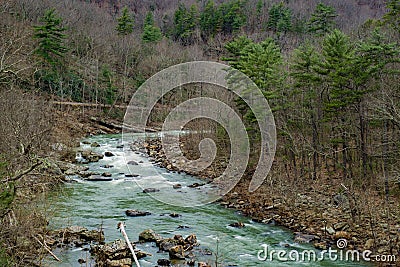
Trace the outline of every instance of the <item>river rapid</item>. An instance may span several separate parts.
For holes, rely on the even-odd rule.
[[[98,173],[108,172],[112,174],[112,181],[87,181],[75,176],[69,177],[70,182],[65,184],[60,192],[55,193],[50,199],[47,208],[51,221],[50,227],[55,229],[73,225],[77,225],[93,229],[103,228],[107,242],[122,238],[121,234],[117,229],[117,223],[123,221],[126,225],[126,230],[131,241],[137,241],[140,232],[146,229],[151,229],[165,237],[173,237],[176,233],[186,237],[194,232],[200,245],[196,260],[210,263],[214,266],[370,266],[360,262],[334,261],[326,258],[321,261],[303,261],[297,262],[286,260],[278,260],[275,253],[274,259],[260,260],[258,256],[264,257],[263,248],[268,245],[268,253],[272,250],[297,251],[314,250],[318,258],[319,252],[309,244],[301,244],[294,242],[293,233],[281,227],[253,222],[250,218],[244,217],[234,210],[227,209],[216,203],[195,207],[183,207],[168,205],[143,192],[143,189],[134,180],[149,177],[148,167],[153,167],[153,162],[144,154],[131,152],[133,157],[138,164],[133,170],[138,177],[132,178],[124,176],[130,173],[124,156],[126,152],[121,148],[122,142],[121,135],[98,135],[81,141],[87,143],[97,142],[100,146],[94,148],[87,144],[81,143],[81,149],[91,149],[96,152],[103,154],[107,151],[113,153],[113,157],[105,157],[98,162],[88,164],[89,170]],[[58,249],[54,252],[61,258],[62,262],[56,262],[49,258],[46,264],[52,266],[72,267],[79,266],[95,266],[86,247],[70,249]],[[170,191],[173,184],[178,183],[182,184],[181,194],[185,194],[189,198],[204,198],[204,191],[196,188],[188,188],[192,183],[205,183],[196,177],[169,171],[156,167],[163,175]],[[156,266],[158,259],[168,259],[168,253],[159,252],[154,243],[137,244],[136,248],[153,254],[140,260],[141,266]],[[151,215],[143,217],[129,217],[124,214],[127,209],[133,209],[150,212]],[[243,222],[246,227],[240,228],[228,226],[236,222]],[[183,261],[175,261],[173,266],[185,266]],[[162,190],[153,194],[168,194],[168,190]],[[77,259],[85,259],[87,263],[79,264]],[[178,213],[180,217],[171,217],[170,213]],[[137,134],[134,138],[143,138],[143,134]],[[110,164],[113,168],[103,168]]]

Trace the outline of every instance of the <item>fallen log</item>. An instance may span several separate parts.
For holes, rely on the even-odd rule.
[[[46,252],[47,250],[49,254],[56,260],[60,262],[62,262],[50,249],[46,244],[41,242],[37,237],[33,236],[33,237],[42,247],[46,249]]]

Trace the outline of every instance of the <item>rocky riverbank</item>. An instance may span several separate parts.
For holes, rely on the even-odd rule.
[[[307,180],[294,182],[278,183],[272,178],[255,192],[251,193],[247,190],[251,174],[247,173],[236,187],[221,200],[220,204],[225,207],[234,209],[258,222],[274,224],[286,227],[293,231],[295,241],[312,243],[317,249],[337,248],[337,241],[345,239],[347,243],[345,249],[363,251],[368,250],[372,251],[371,261],[380,266],[398,266],[400,258],[400,224],[398,220],[400,213],[400,208],[396,199],[391,199],[386,203],[381,196],[365,192],[349,189],[336,177],[326,177],[316,181]],[[184,171],[189,174],[198,176],[209,180],[218,176],[225,165],[225,159],[215,162],[213,168],[208,168],[199,173],[193,172],[182,166],[186,163],[169,162],[163,151],[160,140],[152,139],[142,144],[148,153],[157,164],[171,171]],[[378,262],[378,255],[385,255],[387,259],[393,254],[397,261],[383,262]],[[272,175],[280,175],[272,170]]]

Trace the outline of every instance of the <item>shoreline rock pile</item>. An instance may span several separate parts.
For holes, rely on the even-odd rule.
[[[124,240],[119,239],[112,242],[105,244],[95,245],[91,246],[90,252],[92,256],[96,257],[96,266],[101,267],[128,267],[132,266],[133,258],[131,253],[127,244]],[[136,256],[138,260],[147,256],[151,256],[151,254],[138,250],[134,250]],[[135,243],[131,243],[133,247],[135,247]]]

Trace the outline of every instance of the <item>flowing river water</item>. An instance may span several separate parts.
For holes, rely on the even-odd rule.
[[[214,266],[370,266],[362,262],[341,261],[325,259],[321,261],[307,261],[299,262],[274,260],[260,261],[257,256],[259,251],[265,249],[260,245],[267,244],[269,250],[299,251],[312,250],[316,251],[318,257],[318,252],[309,244],[301,244],[294,242],[293,233],[281,227],[253,222],[250,218],[244,217],[234,210],[224,208],[217,203],[213,203],[197,207],[182,207],[172,206],[159,201],[147,194],[136,183],[133,178],[128,178],[124,175],[129,173],[121,146],[121,135],[101,135],[88,138],[86,141],[99,143],[101,147],[93,148],[86,144],[81,144],[81,149],[91,149],[97,153],[111,152],[116,156],[110,157],[105,157],[98,162],[88,164],[89,170],[100,173],[111,172],[113,181],[86,181],[76,177],[70,177],[71,182],[66,184],[60,192],[51,197],[48,211],[51,216],[51,227],[55,229],[73,225],[77,225],[93,229],[103,228],[107,242],[122,238],[121,234],[117,229],[117,223],[122,220],[126,225],[126,230],[131,241],[138,240],[139,233],[146,229],[151,229],[165,237],[173,237],[176,233],[185,237],[193,233],[196,234],[202,252],[198,256],[197,260],[207,262]],[[62,262],[47,260],[47,266],[94,266],[94,261],[90,259],[89,252],[84,247],[73,249],[59,249],[54,252],[61,258]],[[192,198],[204,193],[194,188],[185,188],[190,184],[203,182],[195,177],[168,171],[160,168],[171,184],[178,182],[183,185],[182,194],[186,194]],[[168,259],[168,253],[159,252],[154,243],[137,244],[137,248],[153,254],[140,260],[141,266],[156,266],[158,258]],[[134,154],[135,160],[140,162],[135,171],[139,178],[148,175],[146,168],[153,164],[145,154]],[[124,212],[128,209],[132,209],[151,212],[151,215],[143,217],[127,217]],[[246,226],[242,228],[235,228],[228,225],[236,222],[243,222]],[[174,218],[168,215],[176,212],[182,216]],[[184,266],[182,261],[174,262],[174,266]],[[82,264],[78,263],[78,259],[84,259],[88,261]],[[114,166],[106,169],[101,166],[108,165]],[[144,138],[139,133],[136,138]],[[161,194],[166,192],[157,192]]]

